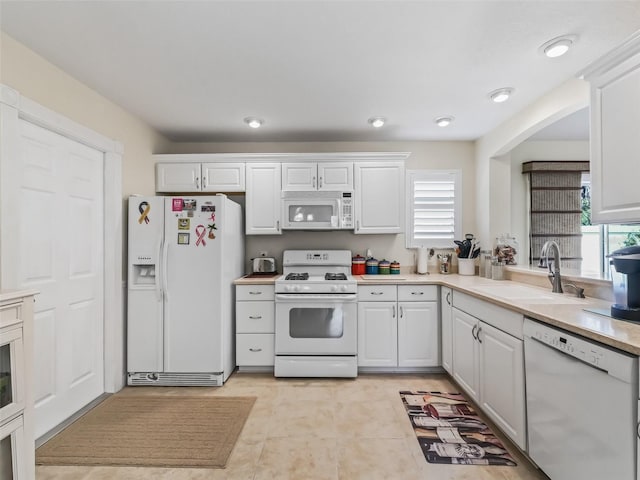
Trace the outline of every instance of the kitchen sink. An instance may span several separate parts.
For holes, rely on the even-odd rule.
[[[566,294],[557,294],[548,292],[537,288],[518,285],[493,285],[489,286],[479,286],[474,289],[480,293],[508,300],[518,301],[530,304],[546,303],[555,304],[579,304],[584,303],[579,299]]]

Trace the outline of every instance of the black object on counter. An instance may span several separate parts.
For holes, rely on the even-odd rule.
[[[640,246],[633,246],[617,250],[609,255],[611,265],[616,271],[612,270],[615,303],[611,307],[611,317],[640,322]]]

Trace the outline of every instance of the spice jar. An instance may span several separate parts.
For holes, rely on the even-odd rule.
[[[379,264],[378,260],[374,258],[368,258],[366,261],[366,274],[378,274]]]
[[[384,259],[379,262],[378,274],[390,274],[390,262]]]
[[[352,275],[361,275],[365,274],[366,271],[365,258],[359,255],[354,256],[356,257],[352,257],[352,262],[351,271]]]
[[[390,263],[390,274],[399,274],[400,272],[400,263],[395,260]]]

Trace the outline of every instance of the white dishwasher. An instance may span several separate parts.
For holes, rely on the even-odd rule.
[[[553,480],[637,480],[638,374],[638,361],[637,357],[525,318],[524,334],[527,415],[528,419],[528,453],[532,460]]]

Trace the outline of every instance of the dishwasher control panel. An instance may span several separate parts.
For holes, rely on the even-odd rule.
[[[603,345],[594,342],[564,331],[546,325],[527,318],[524,323],[524,335],[592,366],[608,372],[610,371],[614,374],[621,369],[626,370],[623,366],[627,363],[623,361],[625,357],[633,358],[632,356]]]

